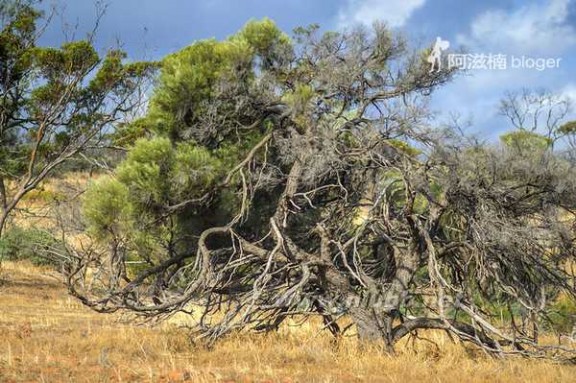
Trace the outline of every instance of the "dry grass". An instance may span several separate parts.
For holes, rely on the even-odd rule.
[[[98,173],[91,177],[87,172],[71,172],[58,178],[48,178],[41,182],[38,187],[27,193],[20,202],[17,209],[12,213],[10,224],[24,228],[36,227],[40,227],[44,229],[51,229],[56,226],[55,215],[55,208],[59,203],[66,202],[77,201],[88,184],[99,177]],[[17,185],[13,182],[6,185],[9,195],[14,195]]]
[[[410,343],[404,344],[396,357],[386,356],[368,347],[360,349],[353,339],[346,340],[336,349],[329,338],[312,326],[301,328],[286,327],[279,333],[265,336],[241,335],[224,340],[211,350],[190,344],[182,331],[169,324],[154,328],[123,324],[117,316],[93,313],[68,296],[54,274],[48,270],[21,263],[5,263],[1,272],[0,293],[0,382],[316,382],[576,382],[576,367],[518,360],[497,361],[454,344],[439,334],[429,334],[442,349],[441,353],[429,342]]]

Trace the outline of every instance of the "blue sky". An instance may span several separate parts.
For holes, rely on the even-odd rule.
[[[496,114],[498,102],[505,92],[518,90],[523,87],[534,89],[544,88],[564,96],[576,99],[576,0],[543,0],[533,1],[505,0],[467,1],[455,0],[221,0],[107,0],[108,9],[99,29],[97,44],[100,49],[115,46],[119,40],[132,58],[159,58],[190,44],[195,40],[209,37],[224,38],[238,30],[248,19],[269,17],[288,33],[295,27],[318,23],[325,30],[343,29],[358,24],[370,25],[376,20],[382,20],[409,38],[416,47],[430,46],[438,36],[451,42],[451,49],[465,48],[471,54],[504,54],[509,62],[513,57],[549,58],[560,59],[560,66],[539,71],[535,69],[473,69],[432,95],[431,108],[441,113],[439,119],[448,119],[448,113],[459,114],[461,118],[472,122],[471,133],[477,133],[486,138],[493,138],[510,126]],[[58,17],[42,38],[42,44],[59,45],[64,35],[60,20],[79,25],[78,37],[93,24],[95,13],[94,0],[61,0],[56,3],[63,12],[63,18]],[[44,0],[44,7],[54,4]]]

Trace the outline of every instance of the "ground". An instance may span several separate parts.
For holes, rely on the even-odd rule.
[[[287,327],[278,333],[266,336],[245,334],[226,339],[209,350],[199,344],[192,344],[177,320],[154,327],[127,323],[126,317],[94,313],[69,296],[56,273],[49,269],[36,267],[29,264],[4,262],[0,271],[0,382],[459,382],[576,382],[576,366],[561,366],[541,361],[511,360],[495,360],[468,348],[455,344],[441,334],[435,333],[425,335],[433,341],[406,342],[394,357],[383,354],[370,347],[360,348],[353,338],[345,339],[336,347],[329,336],[312,324],[301,327]]]

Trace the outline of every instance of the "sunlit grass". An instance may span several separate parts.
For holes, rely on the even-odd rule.
[[[387,356],[371,346],[359,347],[354,338],[346,338],[336,346],[329,335],[319,331],[319,326],[310,323],[300,327],[285,326],[277,333],[266,335],[236,335],[222,341],[209,350],[199,344],[192,344],[184,332],[169,322],[153,328],[119,322],[119,316],[93,313],[69,296],[53,272],[24,263],[7,263],[2,265],[0,290],[0,382],[7,382],[294,382],[569,382],[576,381],[576,367],[556,365],[540,361],[510,360],[494,360],[475,350],[454,343],[441,332],[422,333],[429,341],[407,341],[398,348],[398,356]],[[184,318],[177,318],[172,322],[182,322]]]

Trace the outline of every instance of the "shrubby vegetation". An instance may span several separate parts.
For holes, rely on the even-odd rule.
[[[430,72],[427,50],[414,52],[386,26],[320,34],[317,26],[297,29],[292,37],[282,32],[270,20],[252,21],[228,40],[201,40],[163,59],[146,114],[135,121],[117,124],[109,142],[130,147],[126,156],[111,173],[94,182],[83,197],[83,218],[92,246],[66,246],[69,291],[98,312],[128,310],[159,319],[180,312],[196,314],[195,334],[212,342],[237,330],[274,331],[288,318],[318,316],[337,338],[354,328],[362,342],[378,342],[391,352],[399,340],[420,330],[441,329],[494,355],[516,354],[572,360],[574,349],[541,344],[542,331],[569,331],[575,289],[573,276],[576,199],[576,174],[573,164],[574,125],[566,120],[569,103],[552,95],[527,92],[507,95],[499,111],[510,119],[513,130],[501,136],[501,143],[485,144],[440,127],[427,108],[428,97],[456,74],[450,70]],[[115,74],[140,77],[152,68],[147,64],[123,65],[124,54],[112,52],[102,61],[92,60],[100,69],[81,92],[111,92],[125,82]],[[52,55],[67,57],[67,46],[61,50],[41,52],[44,62]],[[89,119],[102,115],[88,109],[82,118]]]
[[[126,54],[120,50],[110,50],[101,57],[93,46],[93,34],[82,40],[65,42],[60,48],[42,47],[37,44],[42,32],[43,14],[34,7],[38,1],[0,1],[0,234],[4,228],[9,218],[26,194],[35,189],[48,176],[66,167],[70,169],[80,164],[81,155],[101,151],[112,143],[110,136],[116,122],[121,121],[141,104],[141,87],[153,72],[156,64],[141,62],[126,62]]]
[[[62,241],[56,238],[49,232],[45,230],[34,228],[23,228],[15,227],[6,231],[0,240],[0,260],[27,260],[36,265],[48,265],[57,267],[63,265],[65,260],[59,256],[63,251],[64,247]]]

